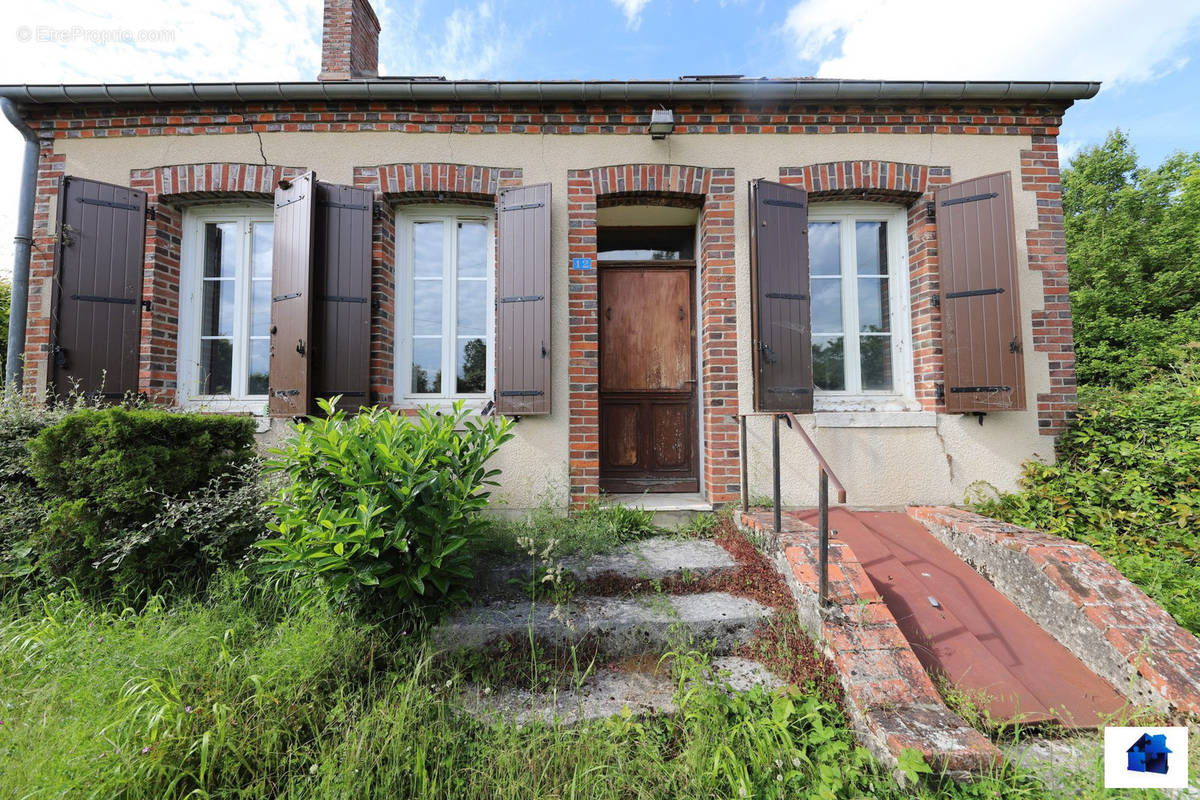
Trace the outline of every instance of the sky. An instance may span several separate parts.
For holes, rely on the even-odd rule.
[[[442,75],[451,79],[671,79],[694,74],[913,80],[1100,80],[1104,85],[1098,96],[1068,109],[1059,142],[1064,162],[1119,127],[1129,135],[1145,166],[1156,166],[1174,151],[1200,152],[1200,0],[694,0],[598,0],[551,4],[544,0],[372,0],[381,22],[380,69],[384,75]],[[0,84],[313,80],[319,70],[322,0],[86,0],[10,0],[0,24]],[[0,275],[10,273],[22,139],[0,118]]]

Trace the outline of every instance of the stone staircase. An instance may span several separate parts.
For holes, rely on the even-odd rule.
[[[774,611],[755,601],[722,592],[672,594],[655,590],[665,583],[693,581],[738,568],[735,560],[715,542],[661,537],[630,545],[610,554],[563,562],[564,576],[581,590],[562,603],[516,598],[520,591],[511,581],[527,581],[535,564],[490,566],[477,571],[476,603],[443,622],[434,633],[434,642],[441,650],[492,653],[503,643],[532,642],[550,652],[578,651],[583,673],[552,689],[469,686],[463,699],[467,709],[478,716],[498,716],[521,724],[536,720],[571,723],[623,713],[626,709],[638,714],[674,711],[675,684],[669,664],[659,658],[664,654],[695,649],[710,655],[707,680],[743,691],[756,685],[779,686],[781,681],[756,662],[735,655]],[[599,593],[605,586],[640,587],[638,593],[609,596]]]

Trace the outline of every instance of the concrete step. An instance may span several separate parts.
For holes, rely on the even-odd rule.
[[[587,643],[588,652],[612,659],[648,653],[664,653],[681,646],[715,644],[714,655],[729,654],[752,637],[755,630],[774,613],[770,609],[754,601],[719,592],[688,595],[653,595],[632,599],[581,596],[562,606],[524,601],[502,601],[471,607],[441,623],[434,633],[434,642],[439,648],[481,650],[495,642],[510,638],[524,639],[531,635],[540,643],[557,649]]]
[[[711,540],[683,539],[661,536],[629,544],[607,554],[562,559],[566,577],[577,585],[607,574],[634,580],[652,581],[673,578],[705,578],[719,572],[736,569],[737,563],[726,550]],[[527,582],[537,567],[537,561],[527,557],[519,559],[506,558],[502,563],[476,563],[473,597],[522,599],[527,596],[522,584]]]
[[[506,689],[495,692],[476,686],[470,687],[462,699],[468,713],[480,718],[496,718],[521,725],[534,721],[567,725],[619,715],[627,710],[636,715],[675,712],[675,683],[667,667],[652,664],[649,668],[602,667],[575,686],[555,691],[535,692],[525,689]],[[774,690],[784,682],[756,661],[732,656],[713,658],[706,680],[734,691],[747,691],[758,684]]]
[[[605,495],[601,501],[603,506],[623,506],[652,512],[654,525],[669,528],[688,524],[699,515],[713,511],[713,505],[698,493],[630,493]]]

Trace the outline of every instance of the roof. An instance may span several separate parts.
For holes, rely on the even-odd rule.
[[[779,102],[974,101],[985,102],[1048,102],[1069,105],[1076,100],[1092,98],[1099,90],[1100,82],[960,81],[886,81],[801,78],[755,79],[719,77],[656,81],[452,81],[436,78],[380,78],[345,81],[211,83],[0,85],[0,96],[22,104],[97,104],[310,101],[353,101],[358,100],[607,102],[645,101],[664,102],[744,101]]]

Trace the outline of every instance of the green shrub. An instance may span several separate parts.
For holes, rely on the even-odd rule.
[[[265,550],[263,570],[300,577],[306,592],[319,591],[336,600],[357,599],[379,611],[396,611],[427,601],[465,599],[464,583],[472,577],[465,545],[476,537],[484,524],[479,513],[486,505],[497,472],[485,466],[500,445],[511,437],[507,420],[474,421],[459,403],[453,413],[441,415],[423,408],[415,419],[377,408],[348,417],[325,400],[320,403],[326,415],[297,424],[295,436],[281,449],[273,450],[267,469],[286,476],[286,483],[269,505],[279,517],[271,526],[279,537],[259,543]]]
[[[215,508],[227,504],[226,494],[241,485],[236,478],[220,481],[253,456],[253,421],[247,418],[193,415],[141,409],[106,408],[77,410],[45,428],[29,441],[29,472],[51,511],[32,539],[32,556],[40,573],[49,580],[70,579],[86,590],[155,591],[165,581],[193,583],[212,570],[187,571],[205,549],[195,528],[191,537],[169,533],[155,518],[175,501],[193,497],[193,511],[207,499]]]
[[[1185,364],[1181,372],[1127,391],[1092,389],[1084,392],[1081,410],[1071,428],[1060,438],[1056,463],[1028,462],[1024,468],[1020,492],[987,495],[977,491],[970,498],[981,513],[1091,544],[1192,631],[1200,631],[1200,367]]]

